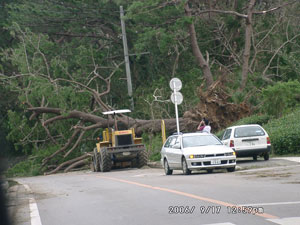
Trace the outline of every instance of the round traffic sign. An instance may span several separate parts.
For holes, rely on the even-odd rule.
[[[177,78],[173,78],[172,80],[171,78],[170,85],[169,83],[171,89],[174,90],[174,88],[177,92],[178,91],[182,88],[182,84],[181,80]]]
[[[171,100],[173,104],[177,103],[177,105],[180,105],[183,101],[183,96],[180,92],[176,92],[176,94],[172,93],[171,98]]]

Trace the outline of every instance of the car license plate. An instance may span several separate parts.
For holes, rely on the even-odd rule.
[[[123,152],[122,154],[125,156],[128,156],[132,153],[128,152]]]
[[[216,165],[221,164],[221,160],[219,159],[215,159],[217,160],[211,160],[211,165]]]

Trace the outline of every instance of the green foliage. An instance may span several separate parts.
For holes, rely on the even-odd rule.
[[[291,111],[294,107],[297,107],[300,103],[300,85],[299,81],[295,80],[297,81],[279,82],[272,86],[268,86],[268,87],[263,89],[262,92],[263,104],[261,108],[263,112],[273,116],[278,117],[286,113]]]
[[[300,125],[299,121],[300,115],[300,109],[298,108],[297,110],[293,112],[278,119],[272,120],[267,124],[264,127],[268,133],[270,137],[272,146],[275,154],[281,155],[286,154],[299,154],[300,152]]]
[[[160,153],[162,145],[162,140],[161,135],[157,134],[158,135],[148,134],[144,133],[142,137],[143,137],[143,141],[145,144],[149,154],[149,160],[152,161],[159,161],[161,156]]]
[[[35,160],[26,160],[17,164],[12,168],[11,168],[6,171],[6,176],[9,177],[19,177],[34,176],[41,175],[40,165],[35,162]]]
[[[243,118],[240,120],[234,123],[233,125],[237,125],[254,124],[258,124],[262,126],[267,123],[268,123],[269,120],[272,119],[272,116],[265,114],[260,115],[256,114],[254,115],[252,115],[248,117]]]
[[[14,177],[31,176],[35,176],[43,174],[46,170],[46,168],[42,167],[42,161],[47,157],[52,154],[60,148],[60,146],[51,144],[47,145],[41,146],[37,149],[34,145],[31,150],[31,156],[29,156],[23,161],[17,164],[11,168],[7,170],[6,175],[10,177]],[[84,152],[91,151],[89,150],[93,148],[92,145],[93,143],[83,142],[79,147],[80,151],[76,151],[72,152],[69,156],[65,158],[60,154],[53,158],[49,161],[49,164],[54,165],[58,165],[66,161],[79,156]]]
[[[17,95],[9,90],[9,88],[5,87],[1,87],[0,90],[0,140],[0,144],[1,148],[0,153],[0,157],[4,155],[9,156],[7,155],[12,155],[16,152],[13,151],[13,144],[7,140],[6,141],[6,137],[9,131],[8,114],[8,110],[11,109],[15,109],[17,108],[16,103],[17,99]]]

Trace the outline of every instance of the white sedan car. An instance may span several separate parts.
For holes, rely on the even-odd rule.
[[[236,159],[235,152],[230,148],[222,144],[222,143],[215,135],[206,133],[186,133],[184,134],[176,134],[169,137],[164,144],[161,150],[161,162],[164,168],[166,175],[171,175],[173,172],[173,170],[181,170],[182,168],[184,174],[186,175],[190,174],[192,170],[205,170],[209,173],[213,172],[213,169],[222,168],[226,168],[228,172],[234,172],[236,164]]]

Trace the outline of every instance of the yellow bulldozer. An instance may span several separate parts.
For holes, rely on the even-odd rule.
[[[147,164],[148,157],[145,145],[142,142],[142,138],[136,137],[135,132],[133,127],[127,130],[118,130],[116,115],[131,112],[131,111],[127,109],[122,109],[124,110],[119,110],[103,112],[103,114],[108,116],[108,126],[102,133],[102,138],[99,138],[94,149],[92,159],[92,167],[93,171],[97,172],[99,171],[104,172],[108,172],[114,167],[128,167],[128,166],[141,168]],[[112,128],[109,127],[109,119],[110,115],[114,117],[114,127]]]

